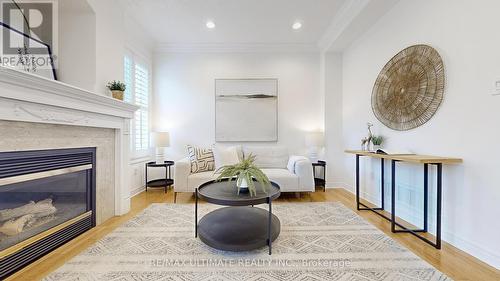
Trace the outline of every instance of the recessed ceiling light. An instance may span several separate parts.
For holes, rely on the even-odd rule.
[[[212,21],[207,21],[206,23],[206,27],[210,29],[214,29],[215,27],[215,23]]]
[[[294,30],[298,30],[302,28],[302,23],[298,21],[297,21],[293,23],[292,27]]]

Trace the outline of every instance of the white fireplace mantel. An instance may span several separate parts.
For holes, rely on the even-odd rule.
[[[130,208],[130,194],[126,178],[127,161],[130,147],[130,121],[138,107],[115,99],[78,88],[67,84],[11,69],[0,67],[0,120],[69,125],[105,128],[115,129],[115,215],[122,215],[128,212]]]

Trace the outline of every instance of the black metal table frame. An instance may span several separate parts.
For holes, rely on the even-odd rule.
[[[269,255],[273,254],[272,253],[272,242],[271,235],[272,215],[272,200],[270,196],[269,195],[266,199],[266,203],[267,203],[269,207],[268,212],[268,235],[266,243],[268,245],[269,251]],[[199,198],[198,192],[198,188],[196,188],[195,191],[195,239],[198,235],[198,196]],[[251,205],[252,207],[255,205]],[[247,206],[249,205],[244,205]]]
[[[360,201],[360,189],[359,160],[362,155],[356,154],[356,176],[355,181],[357,210],[368,210],[373,212],[391,222],[391,231],[394,233],[410,233],[423,241],[431,245],[437,249],[441,249],[441,220],[442,198],[442,163],[424,163],[424,170],[424,224],[422,229],[410,229],[401,224],[396,221],[396,163],[401,161],[397,160],[391,159],[391,218],[377,211],[384,211],[384,188],[385,182],[384,177],[385,163],[385,159],[381,157],[381,206],[373,208],[368,206]],[[436,234],[435,241],[432,241],[427,238],[420,235],[417,233],[426,233],[428,230],[428,165],[435,165],[437,168],[437,190],[436,207]],[[401,229],[396,229],[397,226]]]
[[[323,187],[323,192],[326,192],[326,162],[321,160],[316,161],[318,162],[312,163],[313,169],[313,177],[315,182],[315,186],[317,186],[317,181],[320,180],[322,181],[320,187]],[[322,172],[323,178],[317,178],[316,175],[316,169],[317,167],[321,167],[323,171]]]
[[[171,172],[171,168],[175,163],[172,161],[164,161],[164,163],[146,162],[145,165],[145,185],[146,193],[148,190],[148,185],[150,181],[148,181],[148,168],[151,167],[161,168],[165,168],[165,179],[159,179],[151,180],[151,181],[160,180],[165,180],[164,192],[166,193],[167,191],[167,187],[171,186],[173,183],[171,176],[172,176]],[[169,184],[169,179],[171,182],[171,184]]]

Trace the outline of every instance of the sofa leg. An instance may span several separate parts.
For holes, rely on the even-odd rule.
[[[176,198],[177,192],[174,191],[174,205],[176,202]]]

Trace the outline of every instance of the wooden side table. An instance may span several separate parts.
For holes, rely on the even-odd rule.
[[[145,181],[146,193],[148,189],[148,187],[158,188],[159,187],[164,187],[165,194],[167,192],[167,188],[173,185],[174,181],[171,177],[171,166],[175,165],[174,164],[174,161],[164,161],[164,163],[157,163],[153,161],[145,164]],[[165,178],[156,179],[150,180],[148,180],[148,168],[150,168],[151,167],[164,167],[165,169]]]
[[[318,187],[318,186],[323,188],[323,192],[327,191],[326,190],[326,162],[321,160],[319,160],[315,163],[312,163],[313,169],[313,175],[315,183],[315,186]],[[322,169],[321,174],[320,172],[318,177],[316,174],[316,168],[319,167]]]

